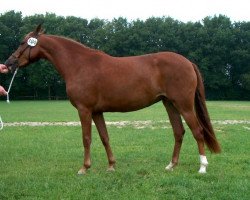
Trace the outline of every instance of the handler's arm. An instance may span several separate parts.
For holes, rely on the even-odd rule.
[[[8,68],[3,64],[0,64],[0,73],[7,73],[8,72]],[[7,93],[5,89],[0,85],[0,96],[5,95],[7,95]]]

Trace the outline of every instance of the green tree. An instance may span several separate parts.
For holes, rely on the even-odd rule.
[[[205,85],[208,91],[209,95],[213,98],[213,94],[222,96],[221,97],[226,96],[225,92],[231,87],[228,71],[228,67],[230,64],[230,53],[232,46],[233,34],[232,29],[233,27],[230,19],[224,16],[220,15],[221,16],[210,18],[212,17],[206,17],[203,21],[203,29],[201,34],[204,41],[200,41],[200,45],[202,45],[202,57],[199,65],[204,73]]]
[[[10,11],[0,15],[0,61],[2,61],[6,59],[18,45],[20,40],[21,35],[20,34],[20,26],[21,28],[23,24],[22,21],[22,16],[21,12],[18,12]]]

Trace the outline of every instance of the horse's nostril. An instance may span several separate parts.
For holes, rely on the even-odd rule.
[[[6,66],[9,68],[9,60],[6,60],[4,64]]]

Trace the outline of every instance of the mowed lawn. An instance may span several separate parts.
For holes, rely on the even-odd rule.
[[[117,163],[115,172],[106,172],[107,161],[105,152],[94,125],[93,128],[93,136],[91,149],[92,167],[85,176],[78,176],[77,172],[82,164],[82,155],[83,151],[80,126],[5,126],[0,133],[0,199],[142,199],[249,199],[250,195],[250,102],[219,102],[208,102],[208,107],[218,139],[222,147],[222,153],[215,155],[207,151],[207,156],[209,163],[207,174],[202,175],[198,174],[199,160],[196,143],[187,127],[180,158],[179,166],[172,172],[166,172],[165,167],[171,159],[174,142],[171,126],[167,121],[167,115],[161,103],[137,112],[127,113],[108,113],[104,115],[108,122],[131,121],[143,121],[152,120],[153,126],[137,127],[130,124],[121,127],[113,125],[108,126],[111,144]],[[68,101],[14,101],[9,104],[0,101],[0,114],[6,125],[15,122],[58,122],[79,121],[77,113]]]

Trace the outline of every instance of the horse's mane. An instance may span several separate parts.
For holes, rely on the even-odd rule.
[[[62,41],[71,43],[82,48],[87,49],[91,51],[99,53],[105,54],[107,54],[103,52],[103,51],[91,48],[91,47],[86,46],[86,45],[76,41],[70,38],[64,36],[52,35],[45,35],[51,38],[55,38],[59,40],[63,40]]]

